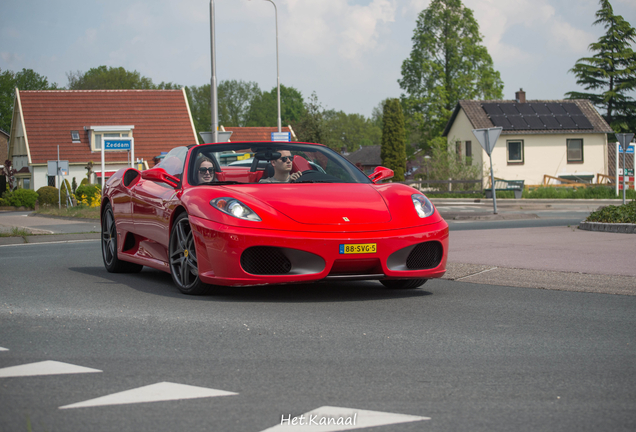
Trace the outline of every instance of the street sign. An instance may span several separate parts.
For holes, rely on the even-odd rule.
[[[627,151],[625,153],[623,146],[619,144],[619,153],[621,153],[634,154],[634,150],[635,146],[632,144],[627,147]]]
[[[496,127],[492,128],[478,129],[471,130],[488,155],[490,160],[491,186],[493,201],[493,210],[494,214],[497,214],[496,192],[492,159],[491,153],[495,146],[497,140],[500,135],[503,128],[501,127]]]
[[[60,175],[67,176],[69,172],[69,160],[63,161],[59,161],[59,166],[57,160],[54,161],[47,161],[47,175],[53,177]]]
[[[104,142],[104,149],[108,151],[126,151],[130,150],[132,146],[131,141],[132,143],[132,138],[105,138],[103,142]]]
[[[490,156],[495,146],[496,142],[502,131],[502,127],[498,127],[494,128],[480,129],[471,130],[476,137],[482,147],[486,152],[488,156]]]
[[[291,133],[289,132],[272,132],[271,135],[271,141],[282,142],[290,142],[291,140]]]

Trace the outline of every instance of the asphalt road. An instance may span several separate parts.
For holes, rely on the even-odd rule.
[[[137,275],[113,275],[104,271],[97,241],[0,247],[0,348],[0,380],[0,431],[260,431],[280,425],[282,416],[297,416],[325,406],[416,416],[410,422],[363,429],[378,431],[628,431],[636,430],[636,296],[556,291],[435,280],[414,291],[387,291],[378,282],[364,282],[225,289],[201,298],[180,295],[167,274],[148,269]],[[176,393],[174,386],[185,385],[236,393],[213,397],[60,409],[73,404],[151,385],[163,386],[172,382],[169,393]],[[45,361],[61,362],[94,370],[90,373],[32,376],[6,376],[17,370],[5,368]],[[361,423],[374,417],[361,411],[357,420]],[[301,431],[319,430],[305,426],[294,429]],[[48,363],[49,370],[61,365]]]

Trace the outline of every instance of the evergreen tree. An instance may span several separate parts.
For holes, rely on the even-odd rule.
[[[412,39],[413,47],[409,58],[402,63],[402,77],[398,82],[405,93],[401,95],[407,114],[409,127],[420,140],[419,145],[426,147],[428,141],[441,134],[459,100],[464,99],[501,99],[503,86],[499,72],[494,70],[492,60],[485,46],[483,46],[478,24],[469,8],[465,7],[460,0],[432,0],[428,8],[420,13]]]
[[[591,57],[580,58],[570,71],[576,75],[578,84],[590,92],[569,92],[565,95],[572,99],[588,99],[597,107],[605,112],[604,118],[616,132],[636,132],[636,102],[628,94],[636,89],[636,54],[630,45],[636,41],[636,31],[622,16],[614,14],[609,0],[600,0],[601,9],[596,12],[596,20],[593,25],[602,24],[606,30],[605,34],[589,46],[589,50],[596,53]]]
[[[405,140],[406,138],[405,132],[404,117],[401,105],[399,99],[389,99],[384,103],[383,116],[383,121],[381,151],[382,165],[394,171],[394,181],[404,181],[406,162]]]

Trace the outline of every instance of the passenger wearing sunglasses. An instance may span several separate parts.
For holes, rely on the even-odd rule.
[[[213,182],[215,177],[214,166],[213,162],[207,157],[202,157],[200,161],[199,160],[197,170],[196,168],[198,184],[205,184]]]
[[[289,150],[279,150],[281,157],[278,159],[270,161],[270,162],[274,169],[274,176],[259,180],[261,183],[285,183],[294,181],[299,178],[302,174],[301,172],[296,172],[291,175],[293,157]]]

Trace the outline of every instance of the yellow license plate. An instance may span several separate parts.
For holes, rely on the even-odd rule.
[[[340,244],[340,254],[355,254],[372,253],[376,253],[377,249],[377,244],[373,243],[374,244]]]

